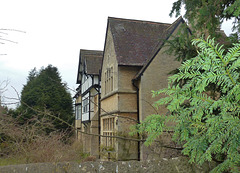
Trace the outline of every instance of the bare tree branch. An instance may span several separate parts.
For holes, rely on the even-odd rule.
[[[5,45],[6,42],[17,44],[19,43],[17,42],[12,40],[5,37],[3,37],[5,36],[9,35],[7,32],[14,32],[27,33],[25,31],[14,29],[6,29],[2,28],[1,30],[0,28],[0,32],[1,36],[0,34],[0,44],[3,45]],[[5,54],[0,54],[0,56],[7,55]],[[4,36],[2,36],[3,34],[4,35]]]
[[[8,33],[2,32],[0,32],[0,34],[3,34],[8,35]]]
[[[139,123],[139,121],[138,121],[134,118],[123,116],[117,114],[111,113],[105,110],[101,107],[100,107],[101,111],[102,111],[108,115],[108,116],[112,116],[121,118],[128,119],[135,122]],[[63,86],[72,91],[76,94],[77,92],[69,87],[68,86],[67,84],[63,83],[61,83]],[[92,103],[97,107],[99,107],[99,105],[93,101],[89,98],[86,99],[88,100]],[[49,78],[49,79],[55,82],[58,82],[50,77]]]
[[[1,28],[0,30],[3,31],[12,31],[16,32],[27,33],[25,31],[14,29],[9,29]]]
[[[19,43],[11,40],[10,40],[2,38],[0,38],[0,40],[6,41],[17,44]],[[3,44],[4,44],[4,43],[3,42]]]
[[[67,122],[63,120],[57,116],[53,115],[50,111],[45,110],[44,112],[33,108],[27,104],[22,101],[21,102],[21,103],[28,107],[30,109],[37,113],[41,114],[46,115],[53,118],[58,120],[67,125],[74,130],[76,130],[81,133],[86,135],[93,136],[103,137],[110,138],[120,139],[125,140],[139,142],[144,142],[147,140],[145,139],[134,138],[119,136],[110,136],[98,134],[96,134],[84,132],[76,128],[74,125],[70,124]],[[171,149],[182,150],[182,147],[175,147],[164,145],[162,145],[162,141],[155,140],[154,142],[159,143],[161,147],[167,148]],[[17,93],[19,100],[20,100],[19,94],[18,93],[14,87],[12,87]]]

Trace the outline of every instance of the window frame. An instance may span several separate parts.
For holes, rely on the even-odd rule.
[[[80,103],[76,104],[75,105],[75,119],[77,120],[81,120],[82,118],[82,104]]]
[[[105,94],[106,94],[113,91],[114,81],[113,82],[114,77],[113,66],[106,68],[106,71],[104,72],[105,78],[105,82],[104,80],[105,86]]]
[[[107,118],[103,118],[102,121],[102,134],[105,136],[111,136],[111,137],[105,137],[103,143],[106,147],[114,147],[114,146],[116,139],[112,137],[112,136],[115,136],[115,117],[109,117]]]
[[[89,111],[88,107],[89,109],[89,98],[85,98],[82,102],[82,113],[85,114],[83,113],[88,113]]]

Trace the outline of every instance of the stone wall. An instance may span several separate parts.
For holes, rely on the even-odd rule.
[[[207,173],[216,165],[212,164],[206,164],[200,167],[193,165],[189,164],[187,157],[176,157],[178,158],[167,159],[163,159],[159,161],[146,161],[142,162],[136,161],[131,161],[123,162],[125,161],[111,162],[103,162],[99,161],[93,162],[88,162],[78,163],[74,162],[56,163],[47,163],[27,164],[23,165],[3,166],[0,167],[0,172],[3,173],[79,173],[77,172],[86,173],[126,173],[146,173],[144,172],[151,173],[155,172],[168,173]]]
[[[144,120],[147,116],[153,114],[166,115],[170,113],[165,106],[158,106],[157,110],[154,106],[153,106],[155,102],[161,98],[167,97],[164,93],[162,93],[154,98],[152,95],[152,91],[158,91],[159,89],[168,88],[168,77],[170,77],[172,72],[178,68],[181,64],[176,58],[174,55],[170,55],[166,53],[169,47],[165,46],[161,48],[152,61],[143,73],[140,80],[139,85],[139,118],[140,122]],[[140,156],[140,160],[159,158],[175,157],[179,154],[177,150],[167,149],[169,148],[156,147],[156,144],[147,147],[141,144]],[[161,142],[161,145],[170,146],[174,147],[174,144],[171,139],[171,133],[163,133],[157,140]],[[176,29],[172,36],[177,35],[178,29]],[[169,122],[168,121],[168,125],[174,127],[175,125]],[[155,151],[160,149],[160,153]],[[174,37],[170,37],[170,39],[172,38]]]

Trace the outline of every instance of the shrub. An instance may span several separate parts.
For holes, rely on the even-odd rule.
[[[179,69],[178,73],[170,77],[168,88],[153,92],[153,96],[157,96],[161,93],[165,93],[166,97],[161,99],[156,102],[156,106],[165,105],[171,114],[170,116],[162,115],[149,115],[141,125],[137,125],[138,133],[148,133],[146,144],[149,145],[165,130],[169,128],[165,125],[169,121],[175,121],[174,134],[173,139],[183,144],[183,154],[188,155],[191,163],[195,163],[202,164],[206,161],[216,160],[221,163],[211,172],[222,172],[227,171],[236,172],[240,172],[240,82],[240,43],[234,45],[234,47],[228,49],[227,51],[222,48],[224,46],[215,45],[214,39],[207,39],[207,41],[200,39],[196,39],[192,42],[198,49],[198,55],[190,60],[185,61]]]

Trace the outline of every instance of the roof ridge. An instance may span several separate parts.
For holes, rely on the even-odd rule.
[[[183,20],[182,16],[181,16],[173,22],[166,30],[167,31],[178,22],[180,21],[178,20]]]
[[[152,56],[151,54],[151,58],[149,58],[147,62],[146,62],[142,68],[135,76],[132,80],[138,80],[139,77],[143,74],[145,70],[155,57],[157,54],[161,49],[164,46],[166,39],[167,41],[172,34],[183,19],[184,18],[180,17],[174,22],[173,22],[171,26],[165,30],[164,34],[167,33],[167,32],[170,28],[173,29],[170,27],[174,26],[173,31],[172,29],[171,33],[167,34],[165,40],[163,42],[159,42],[155,50],[152,50],[154,51]]]
[[[169,25],[173,25],[170,23],[156,22],[152,21],[144,20],[131,19],[123,18],[112,17],[108,17],[108,20],[115,20],[126,21],[137,22],[135,23],[139,22],[140,24],[140,22],[143,23],[143,22],[153,24],[160,24]]]
[[[80,51],[84,51],[93,52],[98,52],[96,51],[101,52],[103,51],[101,50],[96,50],[84,49],[80,49]]]

